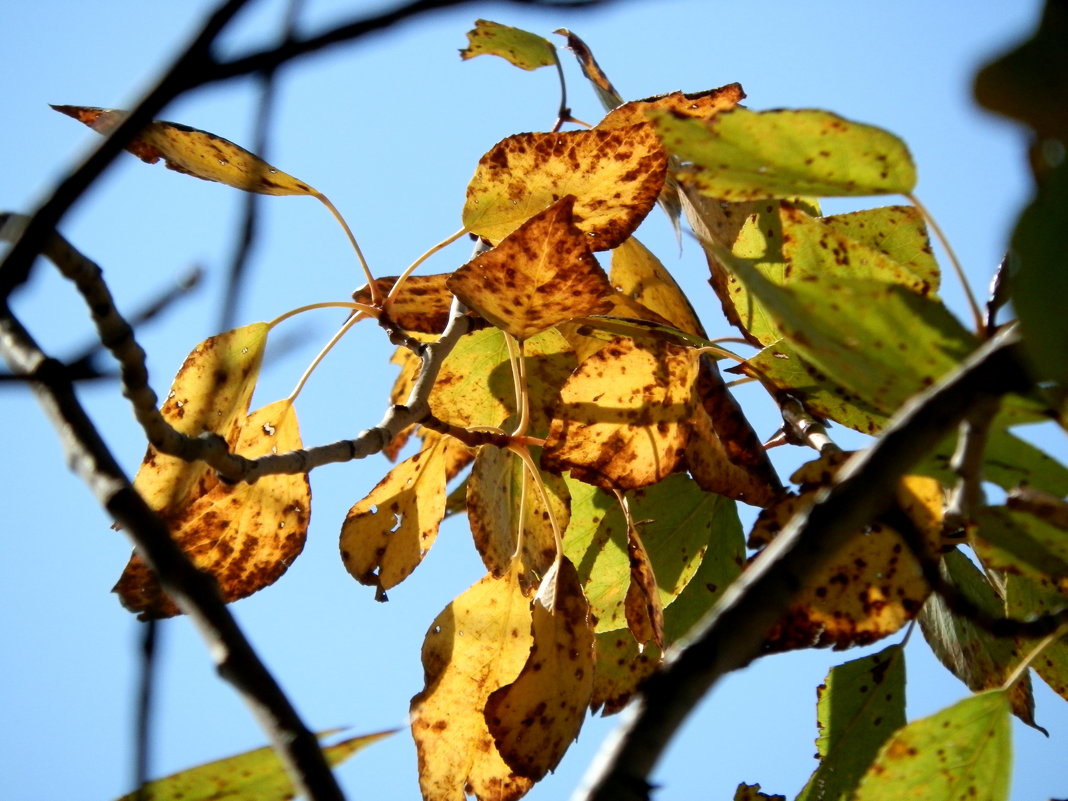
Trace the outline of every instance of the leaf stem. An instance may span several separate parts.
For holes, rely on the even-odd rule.
[[[739,363],[743,363],[747,360],[725,349],[710,345],[701,347],[695,348],[695,353],[699,355],[707,353],[716,356],[737,361]]]
[[[522,352],[522,344],[507,332],[503,332],[505,340],[509,353],[509,360],[512,372],[517,407],[519,418],[515,429],[512,434],[513,437],[524,436],[529,426],[529,394],[527,390],[525,370],[525,362]]]
[[[553,533],[556,550],[556,557],[555,562],[559,563],[563,555],[563,539],[559,524],[554,513],[541,475],[530,454],[529,447],[512,445],[508,448],[520,458],[529,473],[547,514]]]
[[[567,90],[565,77],[559,55],[555,47],[553,49],[554,61],[559,79],[561,91],[561,98],[556,120],[551,130],[554,133],[559,131],[563,124],[571,120],[571,114],[567,104]]]
[[[387,296],[387,300],[394,298],[398,293],[400,288],[404,282],[413,271],[431,256],[454,242],[469,231],[465,228],[462,228],[426,251],[411,264],[404,271],[396,280]],[[376,289],[372,283],[371,286],[372,296],[374,297]]]
[[[354,325],[361,320],[365,319],[369,316],[361,311],[356,311],[342,326],[321,350],[301,376],[293,390],[285,400],[290,404],[294,402],[313,372],[322,360]]]
[[[329,308],[342,308],[349,309],[362,314],[366,317],[376,317],[379,311],[373,307],[350,301],[327,301],[298,307],[284,313],[267,324],[269,330],[292,317],[308,311]]]
[[[355,252],[365,276],[371,296],[372,303],[378,305],[382,298],[369,267],[356,239],[348,224],[338,210],[326,195],[316,191],[312,194],[327,207],[343,228]]]
[[[947,255],[960,283],[973,317],[977,334],[981,337],[986,329],[984,316],[977,302],[961,264],[947,237],[933,216],[914,194],[905,194],[909,201],[913,204],[925,219],[940,242]]]

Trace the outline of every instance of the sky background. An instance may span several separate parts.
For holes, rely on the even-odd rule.
[[[979,65],[1028,31],[1038,18],[1038,2],[746,3],[629,0],[593,12],[537,11],[502,4],[472,3],[303,60],[282,72],[268,159],[327,194],[348,219],[376,275],[392,275],[458,227],[465,186],[480,156],[504,135],[551,126],[559,99],[553,70],[525,73],[493,57],[462,62],[456,54],[477,17],[543,33],[566,26],[583,36],[621,93],[628,98],[742,82],[751,108],[817,107],[888,128],[908,142],[920,172],[918,195],[942,224],[981,295],[1001,257],[1013,219],[1029,194],[1021,131],[978,110],[970,99],[970,79]],[[28,392],[0,385],[0,478],[8,521],[0,567],[0,710],[0,796],[25,801],[112,799],[130,790],[139,626],[109,592],[129,555],[129,545],[66,466],[56,438]],[[426,628],[446,603],[483,575],[463,520],[449,520],[425,563],[381,605],[346,573],[337,554],[337,535],[344,515],[389,469],[383,457],[315,471],[312,527],[305,551],[278,584],[231,608],[253,642],[313,728],[349,725],[356,734],[404,725],[410,697],[423,686],[419,650]],[[0,132],[0,210],[29,211],[98,139],[91,131],[49,109],[47,103],[129,107],[215,4],[40,0],[8,8],[0,33],[0,85],[7,115]],[[162,395],[189,349],[219,330],[221,292],[244,196],[235,190],[189,178],[123,155],[61,224],[70,241],[102,266],[121,309],[128,313],[197,265],[207,271],[203,288],[140,332],[155,390]],[[831,666],[873,650],[804,652],[764,660],[722,682],[692,716],[655,776],[660,801],[730,798],[741,780],[793,798],[814,769],[815,689]],[[266,198],[251,276],[236,311],[240,323],[272,319],[293,306],[346,298],[363,281],[341,229],[314,199]],[[151,768],[156,776],[262,745],[265,738],[233,692],[215,677],[207,652],[186,620],[164,623]],[[385,363],[392,349],[375,328],[353,331],[314,375],[297,404],[306,445],[352,437],[381,418],[396,368]],[[1037,716],[1052,738],[1016,725],[1014,800],[1068,796],[1068,713],[1063,702],[1036,680]],[[84,305],[47,264],[41,263],[15,306],[40,343],[56,357],[76,354],[94,337]],[[418,798],[413,744],[405,731],[356,756],[339,771],[349,797],[404,801]],[[258,85],[247,79],[186,94],[161,115],[250,145]],[[336,310],[305,314],[278,330],[254,407],[286,395],[312,356],[344,319]],[[690,293],[712,335],[726,334],[699,249],[685,241],[681,257],[669,226],[657,211],[639,233]],[[98,381],[79,393],[117,456],[132,476],[144,452],[144,439],[114,383]],[[936,664],[918,634],[908,647],[909,717],[928,715],[968,694],[962,684]],[[557,771],[533,790],[529,799],[566,799],[616,719],[591,719]],[[287,2],[263,0],[241,18],[224,40],[231,53],[270,42]],[[307,0],[300,27],[310,32],[380,7],[371,3]],[[565,51],[570,101],[576,117],[596,122],[601,108]],[[758,390],[738,392],[762,437],[771,436],[779,423]],[[467,260],[468,244],[460,243],[436,257],[424,271],[448,271]],[[943,295],[959,315],[965,309],[956,282],[947,274]],[[1043,443],[1063,459],[1068,451],[1060,432]],[[808,454],[774,453],[784,472]],[[876,204],[850,201],[824,204],[830,213]]]

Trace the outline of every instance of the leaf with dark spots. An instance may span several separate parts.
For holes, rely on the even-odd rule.
[[[732,83],[721,87],[695,93],[674,92],[660,96],[627,102],[611,110],[595,127],[602,129],[610,129],[649,121],[650,117],[649,112],[669,112],[700,120],[707,120],[719,113],[735,108],[745,95],[740,84]]]
[[[445,286],[450,274],[435,274],[430,275],[413,275],[406,278],[399,292],[387,302],[384,311],[392,321],[406,331],[427,334],[441,334],[448,320],[453,295]],[[393,276],[378,278],[375,282],[381,296],[386,297],[398,278]],[[372,301],[370,289],[366,285],[354,293],[353,297],[356,302],[371,305]]]
[[[500,56],[518,68],[530,71],[557,63],[556,50],[552,43],[540,36],[523,30],[479,18],[475,23],[475,28],[467,33],[468,47],[460,51],[461,58],[465,60],[484,54]]]
[[[589,240],[574,224],[572,212],[576,199],[569,194],[528,220],[510,234],[494,249],[481,255],[455,272],[447,281],[448,289],[469,307],[475,310],[494,325],[523,340],[565,320],[605,312],[611,307],[606,297],[612,292],[611,285],[590,251]]]
[[[769,794],[761,791],[761,784],[752,784],[740,783],[737,788],[733,797],[733,801],[785,801],[785,796],[777,794]]]
[[[691,304],[674,279],[658,258],[635,238],[630,237],[613,250],[609,278],[610,283],[616,290],[664,318],[679,330],[705,339],[706,334]]]
[[[652,641],[663,650],[664,645],[663,618],[663,611],[656,578],[651,561],[638,532],[635,528],[629,527],[627,548],[630,565],[630,580],[626,594],[624,605],[628,627],[635,640],[643,645]]]
[[[611,110],[624,102],[622,97],[612,84],[608,77],[598,64],[587,44],[570,30],[560,28],[553,32],[566,38],[567,46],[574,54],[579,63],[584,75],[591,83],[599,99],[606,110]]]

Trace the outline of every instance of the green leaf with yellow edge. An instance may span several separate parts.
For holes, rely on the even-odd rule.
[[[415,569],[432,546],[445,513],[446,475],[452,449],[463,447],[461,443],[449,437],[438,437],[428,442],[428,447],[394,467],[372,491],[349,510],[341,529],[340,550],[345,568],[361,583],[376,587],[380,598],[384,592],[400,583]]]
[[[881,129],[847,120],[829,112],[818,110],[783,110],[756,112],[737,107],[730,112],[718,114],[706,123],[678,113],[654,112],[650,115],[667,151],[687,164],[677,173],[680,182],[691,183],[708,196],[731,201],[802,196],[830,197],[912,193],[916,182],[915,168],[905,144],[897,137]]]
[[[288,801],[296,796],[296,790],[273,748],[265,747],[201,765],[146,784],[139,790],[123,796],[116,801]],[[327,762],[333,766],[340,764],[362,749],[392,734],[395,729],[372,734],[350,737],[322,749]],[[320,739],[334,734],[336,730],[319,733]]]
[[[816,742],[820,764],[799,795],[796,801],[848,801],[883,744],[894,732],[905,725],[905,661],[902,646],[894,645],[874,654],[833,667],[825,681],[817,690],[819,736]]]
[[[952,611],[940,596],[932,595],[919,617],[921,629],[933,652],[945,667],[975,692],[1002,686],[1022,660],[1024,654],[1012,639],[996,637],[970,620]],[[973,603],[988,614],[997,617],[1005,617],[1005,603],[981,571],[956,548],[944,555],[940,567],[943,577]],[[1013,713],[1024,722],[1043,731],[1034,721],[1034,705],[1030,677],[1026,674],[1007,691]]]
[[[533,600],[531,630],[532,642],[528,659],[515,680],[491,693],[485,704],[486,722],[502,758],[518,775],[537,781],[555,768],[572,741],[577,738],[591,697],[594,667],[594,637],[588,617],[589,610],[575,567],[563,557],[550,568]]]
[[[523,30],[478,18],[475,23],[475,28],[467,33],[468,47],[460,51],[461,58],[465,60],[484,54],[495,55],[505,59],[515,66],[525,70],[532,71],[544,66],[550,66],[557,63],[556,49],[552,43],[540,36]]]
[[[215,578],[223,601],[230,602],[249,596],[279,579],[303,549],[310,519],[311,494],[307,474],[263,476],[254,483],[229,484],[220,480],[214,471],[205,471],[182,503],[157,510],[175,540],[196,567]],[[290,401],[279,401],[257,410],[232,426],[226,440],[235,453],[250,458],[301,449],[302,445],[296,413]],[[143,561],[135,553],[114,588],[126,608],[140,613],[141,619],[171,616],[180,613]]]
[[[667,320],[676,328],[684,332],[704,339],[706,334],[689,300],[660,260],[634,237],[630,237],[612,251],[609,281],[614,288]]]
[[[561,476],[540,472],[540,481],[549,500],[548,509],[543,502],[535,482],[521,459],[512,451],[484,445],[477,454],[467,486],[467,511],[475,544],[490,574],[501,576],[509,569],[521,538],[522,548],[519,557],[524,570],[524,578],[544,576],[556,557],[556,540],[553,530],[554,521],[561,533],[567,528],[570,516],[568,487]]]
[[[487,725],[484,708],[492,692],[516,680],[527,662],[533,642],[531,601],[524,593],[517,569],[500,578],[486,576],[450,603],[429,628],[422,650],[425,688],[411,700],[411,725],[418,752],[420,785],[425,801],[462,801],[466,792],[480,798],[518,799],[533,786],[533,780],[519,775],[503,761]]]
[[[511,233],[495,248],[478,256],[471,262],[458,269],[447,281],[448,289],[466,305],[490,322],[520,340],[524,340],[556,324],[572,318],[605,312],[612,307],[607,299],[613,288],[591,252],[588,237],[574,225],[573,211],[575,196],[567,195],[532,217]]]
[[[923,798],[950,801],[1008,801],[1012,762],[1011,749],[1010,702],[1006,693],[996,690],[969,697],[934,715],[911,723],[900,730],[885,744],[871,767],[864,776],[853,798],[857,801],[898,801],[903,798]]]
[[[692,386],[696,379],[698,359],[691,351],[662,343],[642,343],[619,338],[582,362],[563,386],[542,457],[542,465],[553,473],[569,470],[575,478],[607,488],[630,489],[654,484],[676,470],[689,439],[694,406]]]
[[[658,140],[647,123],[617,129],[551,133],[526,133],[505,138],[482,158],[468,187],[462,222],[467,230],[496,244],[536,214],[568,195],[575,195],[574,224],[587,236],[591,251],[609,250],[628,238],[654,205],[665,179],[667,160]]]
[[[173,122],[155,121],[150,123],[125,148],[147,163],[154,164],[162,158],[169,169],[205,180],[217,182],[246,191],[270,195],[309,195],[323,200],[321,193],[299,180],[279,170],[233,142],[207,132]],[[127,111],[78,106],[55,106],[51,107],[77,120],[106,136],[127,118]]]

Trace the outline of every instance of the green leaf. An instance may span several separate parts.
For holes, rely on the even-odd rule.
[[[879,128],[852,122],[824,110],[783,110],[760,112],[737,109],[715,116],[708,124],[688,117],[664,113],[650,114],[668,153],[690,163],[679,172],[679,179],[710,196],[730,201],[801,196],[856,196],[911,193],[916,183],[916,172],[906,146],[899,138]]]
[[[798,797],[798,801],[835,801],[849,798],[885,741],[898,729],[905,725],[905,663],[902,647],[895,645],[875,654],[848,662],[831,670],[824,684],[818,690],[818,723],[820,731],[817,746],[821,763]]]
[[[988,507],[980,510],[977,519],[979,530],[975,546],[987,566],[1001,571],[1023,574],[1039,580],[1046,577],[1061,579],[1065,590],[1068,590],[1068,533],[1026,514],[1016,513],[1003,507],[993,508]],[[1068,604],[1068,596],[1063,600]]]
[[[552,43],[540,36],[520,29],[485,20],[481,19],[475,21],[475,28],[467,33],[468,47],[460,51],[461,58],[465,60],[484,54],[495,55],[505,59],[515,66],[530,71],[557,63],[556,49]]]
[[[1024,484],[1062,497],[1068,494],[1068,468],[1033,445],[1003,428],[995,427],[990,431],[984,455],[984,478],[1007,490]],[[916,468],[916,472],[937,477],[950,482],[956,479],[949,465],[955,448],[956,438],[955,433],[938,447],[935,452]]]
[[[992,691],[970,697],[932,716],[909,724],[890,739],[862,780],[854,797],[855,801],[899,801],[903,798],[938,799],[942,801],[1005,801],[1008,797],[1011,768],[1011,733],[1008,696],[1003,691]]]
[[[296,793],[291,781],[273,748],[264,747],[231,757],[201,765],[146,784],[143,788],[121,797],[118,801],[284,801],[294,798]],[[363,748],[393,733],[395,729],[372,734],[348,738],[338,743],[322,748],[329,765],[338,765]],[[317,734],[321,738],[335,734],[337,729]]]
[[[1022,576],[1009,574],[1005,576],[1006,594],[1006,608],[1009,616],[1018,619],[1026,619],[1045,614],[1061,611],[1068,602],[1068,598],[1048,579],[1033,580]],[[1046,645],[1038,656],[1031,662],[1032,667],[1051,689],[1063,698],[1068,701],[1068,639],[1062,637],[1059,641]],[[1020,641],[1020,652],[1028,653],[1042,642],[1040,638],[1029,638]]]

